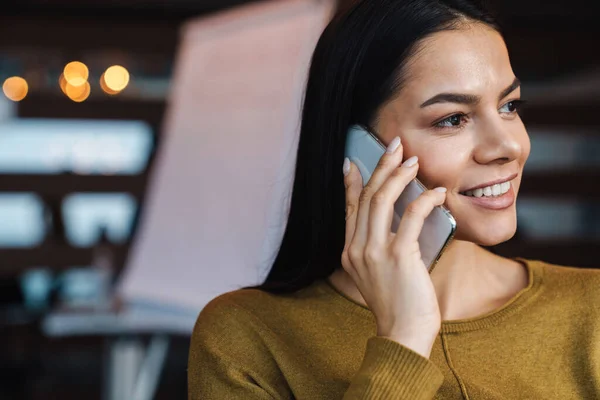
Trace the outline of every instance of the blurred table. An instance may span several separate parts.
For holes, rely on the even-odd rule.
[[[103,336],[107,338],[108,352],[103,398],[107,400],[149,400],[154,397],[168,350],[170,336],[190,336],[197,317],[197,312],[176,308],[143,303],[127,303],[119,307],[105,311],[74,309],[60,309],[49,314],[42,322],[42,328],[45,334],[51,337],[88,336]],[[145,337],[150,337],[149,344],[145,344]]]

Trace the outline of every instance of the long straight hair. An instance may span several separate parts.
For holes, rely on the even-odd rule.
[[[357,2],[336,15],[321,35],[311,60],[303,106],[295,172],[288,219],[282,241],[269,273],[264,282],[254,288],[273,293],[292,293],[330,275],[340,265],[345,238],[345,190],[342,171],[347,130],[353,123],[372,128],[378,110],[402,89],[407,61],[418,51],[420,41],[435,32],[458,29],[465,24],[481,23],[491,27],[500,33],[500,29],[495,19],[480,2],[464,0],[365,0]]]

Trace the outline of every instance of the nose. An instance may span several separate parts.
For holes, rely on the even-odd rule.
[[[476,130],[477,142],[474,153],[475,160],[480,164],[490,164],[492,163],[505,164],[520,158],[524,150],[524,139],[527,140],[527,134],[520,120],[506,120],[496,113],[496,115],[485,119]]]

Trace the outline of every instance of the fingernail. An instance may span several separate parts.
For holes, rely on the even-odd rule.
[[[348,157],[347,156],[344,160],[343,165],[343,172],[344,176],[347,176],[349,174],[350,170],[350,161]]]
[[[437,188],[433,189],[434,191],[441,192],[443,193],[447,191],[448,190],[444,187],[435,187]]]
[[[400,137],[396,136],[388,146],[386,150],[387,153],[393,153],[399,146],[401,142]]]
[[[418,157],[417,156],[413,156],[403,162],[402,167],[411,167],[415,165],[418,161]]]

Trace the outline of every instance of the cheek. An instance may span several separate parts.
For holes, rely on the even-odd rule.
[[[525,164],[530,154],[531,149],[531,145],[529,136],[524,127],[523,129],[523,134],[522,147],[523,151],[522,154],[522,164]]]
[[[418,178],[426,187],[431,189],[440,186],[446,187],[449,191],[458,184],[461,175],[470,157],[470,144],[464,143],[458,143],[448,140],[440,140],[436,141],[431,141],[427,144],[405,145],[406,158],[416,154],[419,158],[419,167]]]

